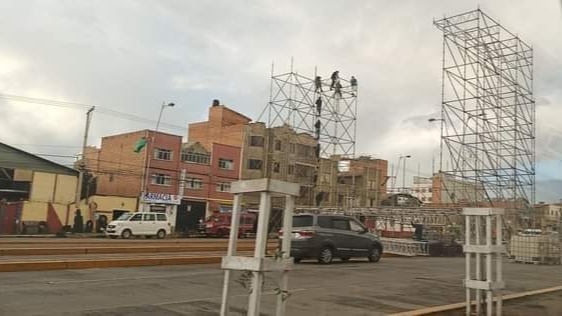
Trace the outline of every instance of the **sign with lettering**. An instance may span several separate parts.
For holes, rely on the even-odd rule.
[[[175,204],[179,205],[181,202],[181,196],[179,195],[174,195],[162,193],[147,192],[149,193],[143,193],[141,196],[141,201],[145,203],[149,203],[170,204]]]

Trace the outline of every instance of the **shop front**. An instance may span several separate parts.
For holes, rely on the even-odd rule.
[[[139,211],[146,212],[157,212],[166,213],[168,217],[168,221],[175,226],[178,207],[181,203],[181,196],[161,193],[143,193],[140,198]],[[176,228],[172,225],[172,232]]]

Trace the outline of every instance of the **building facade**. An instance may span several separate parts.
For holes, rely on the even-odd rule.
[[[367,156],[362,156],[355,159],[348,159],[337,156],[333,156],[329,159],[320,159],[318,167],[318,175],[315,190],[315,205],[325,207],[340,207],[344,208],[359,207],[368,207],[380,205],[381,200],[385,198],[387,189],[388,161]]]
[[[189,143],[198,142],[208,150],[213,142],[241,148],[240,179],[257,179],[267,177],[301,184],[301,195],[296,200],[296,205],[312,205],[314,198],[315,172],[317,164],[317,141],[309,134],[296,132],[287,125],[269,128],[262,122],[251,122],[251,119],[222,105],[215,104],[209,108],[209,116],[207,121],[189,124],[189,132],[188,137]],[[251,208],[257,207],[259,202],[259,196],[244,196],[244,203],[246,207]]]
[[[230,183],[239,179],[240,148],[222,144],[210,143],[208,149],[198,142],[183,144],[181,136],[147,130],[103,137],[100,149],[91,148],[87,149],[95,159],[86,160],[86,169],[97,177],[97,187],[96,194],[129,197],[134,197],[138,199],[137,211],[148,211],[166,212],[176,231],[186,231],[196,229],[198,222],[210,213],[232,205],[233,196],[229,193]]]
[[[78,179],[78,171],[15,148],[6,144],[0,143],[0,151],[2,155],[0,162],[0,234],[25,232],[26,227],[43,225],[47,232],[56,233],[64,226],[72,224],[74,216],[74,205],[76,198]],[[85,221],[89,219],[88,214],[83,214]]]

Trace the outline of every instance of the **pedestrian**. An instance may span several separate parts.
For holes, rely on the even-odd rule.
[[[340,99],[342,96],[342,86],[340,82],[338,80],[335,85],[335,88],[334,97],[337,97],[339,95]]]
[[[334,90],[333,89],[338,81],[339,83],[339,71],[336,70],[336,71],[332,73],[331,78],[332,82],[331,83],[330,90]]]
[[[316,101],[316,105],[317,115],[319,116],[321,115],[322,107],[322,101],[321,97],[317,97],[319,98]]]
[[[315,81],[315,92],[319,92],[317,91],[323,92],[322,87],[322,80],[320,76],[316,76]]]
[[[350,82],[352,90],[352,95],[355,96],[357,91],[357,87],[358,83],[356,78],[353,75],[350,80]]]

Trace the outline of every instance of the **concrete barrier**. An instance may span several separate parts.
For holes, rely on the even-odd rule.
[[[155,245],[145,246],[140,245],[122,246],[92,247],[43,247],[39,248],[35,247],[31,248],[6,248],[0,249],[0,256],[23,256],[46,255],[72,255],[95,254],[107,254],[130,253],[152,253],[175,252],[226,252],[228,245],[210,245],[203,244],[199,245],[163,245],[159,246]],[[254,245],[241,245],[237,247],[239,251],[254,251]],[[269,244],[267,250],[274,250],[278,246],[275,244]]]
[[[42,271],[49,270],[80,269],[99,268],[122,267],[154,266],[165,265],[176,265],[205,264],[220,263],[222,256],[190,256],[188,257],[174,256],[159,258],[154,257],[146,258],[115,258],[93,259],[63,260],[30,261],[26,262],[0,262],[0,272]]]

